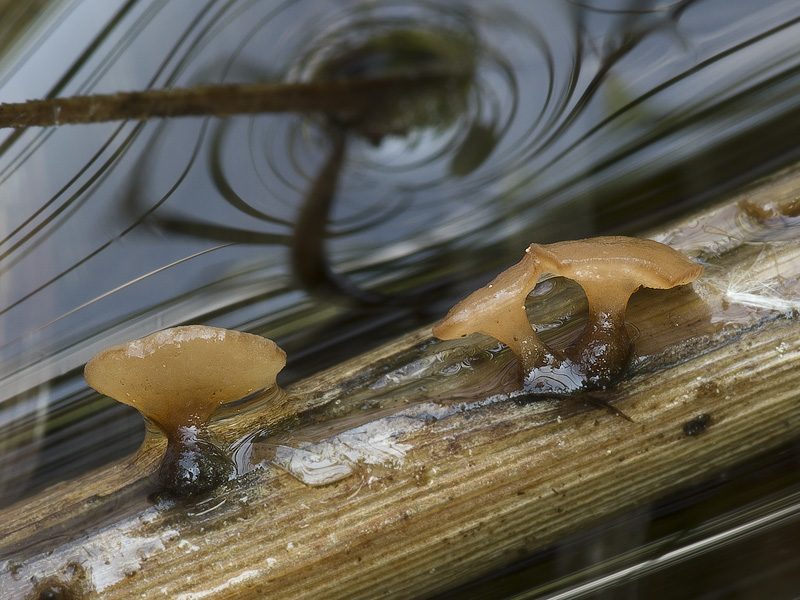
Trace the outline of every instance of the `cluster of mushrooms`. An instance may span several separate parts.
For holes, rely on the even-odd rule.
[[[603,387],[611,383],[628,362],[631,343],[625,324],[625,314],[629,298],[638,288],[668,289],[695,281],[703,273],[703,267],[670,247],[652,240],[618,236],[608,236],[543,245],[531,243],[521,261],[500,274],[495,279],[460,302],[432,330],[439,339],[454,339],[476,333],[492,336],[510,348],[517,355],[524,387],[532,391],[561,392],[568,393],[582,388]],[[549,347],[538,336],[528,320],[525,299],[545,273],[566,277],[578,283],[585,292],[588,304],[588,324],[576,343],[562,352]]]
[[[544,245],[532,244],[521,261],[453,307],[444,319],[433,327],[433,334],[440,339],[455,339],[479,332],[494,337],[510,348],[519,359],[521,388],[558,393],[605,386],[614,380],[627,363],[631,344],[625,325],[625,312],[629,297],[640,287],[666,289],[695,281],[704,269],[673,249],[655,241],[624,237],[602,237]],[[206,426],[218,407],[261,391],[276,388],[276,376],[286,363],[286,354],[271,340],[252,334],[193,324],[166,330],[101,351],[86,364],[85,377],[89,385],[99,392],[137,409],[167,437],[167,448],[157,474],[159,486],[179,496],[191,496],[214,488],[235,475],[234,463],[213,443]],[[538,336],[528,320],[525,299],[545,273],[563,276],[575,281],[585,290],[589,312],[588,325],[575,343],[561,352],[549,347]]]

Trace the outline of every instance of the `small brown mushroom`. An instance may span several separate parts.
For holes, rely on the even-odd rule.
[[[630,295],[640,287],[665,289],[695,281],[704,269],[672,248],[651,240],[614,236],[555,243],[549,245],[531,244],[523,260],[502,273],[490,283],[456,305],[432,331],[440,339],[453,339],[477,332],[491,335],[510,347],[517,355],[526,387],[550,391],[570,391],[577,387],[603,387],[625,367],[630,351],[630,341],[625,325],[625,312]],[[543,273],[550,273],[573,279],[585,290],[589,307],[589,323],[578,341],[562,355],[542,342],[529,323],[524,305],[525,299]],[[535,382],[536,377],[549,380]]]
[[[626,308],[631,295],[639,288],[668,289],[695,281],[703,273],[703,267],[670,247],[652,240],[618,236],[608,236],[543,245],[533,244],[526,251],[535,255],[544,271],[572,279],[582,287],[587,297],[589,316],[588,325],[576,344],[567,351],[567,358],[579,365],[590,382],[599,385],[607,383],[625,366],[630,352],[630,340],[625,323]]]
[[[522,372],[526,374],[543,365],[558,363],[561,359],[537,336],[528,319],[525,304],[526,297],[536,285],[539,277],[542,273],[541,266],[531,254],[527,253],[521,261],[500,274],[484,287],[477,290],[450,310],[444,319],[433,327],[433,334],[440,339],[455,339],[475,333],[481,333],[495,338],[510,348],[518,358]]]
[[[162,486],[180,495],[190,495],[212,488],[228,479],[234,471],[233,463],[210,440],[205,427],[211,416],[221,404],[238,400],[255,392],[276,386],[276,375],[286,364],[285,353],[271,340],[255,335],[213,327],[193,325],[169,329],[101,351],[87,363],[84,374],[89,385],[99,392],[135,408],[166,435],[168,442],[167,451],[159,469],[159,479]]]

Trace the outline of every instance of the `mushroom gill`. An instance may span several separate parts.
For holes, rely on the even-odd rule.
[[[234,472],[234,464],[211,440],[205,426],[219,405],[237,400],[264,389],[276,387],[276,376],[286,363],[285,353],[271,340],[256,335],[207,326],[192,325],[168,329],[101,351],[87,363],[84,373],[87,383],[97,391],[135,408],[164,433],[168,440],[167,450],[159,468],[159,483],[165,488],[184,497],[213,488],[228,479]]]
[[[476,332],[488,334],[509,346],[519,359],[524,386],[532,390],[569,392],[581,387],[605,387],[627,364],[631,343],[625,324],[625,314],[629,297],[640,287],[666,289],[692,282],[702,274],[703,268],[672,248],[651,240],[617,236],[608,236],[543,245],[530,244],[522,261],[502,273],[493,281],[457,304],[433,330],[434,335],[442,339],[452,339]],[[530,325],[524,306],[524,300],[544,272],[575,280],[586,292],[589,314],[588,325],[577,341],[562,354],[544,344]]]

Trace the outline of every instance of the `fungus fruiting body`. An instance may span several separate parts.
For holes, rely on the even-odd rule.
[[[446,318],[434,327],[433,334],[442,339],[456,339],[476,332],[491,336],[508,346],[517,356],[523,370],[528,371],[537,366],[561,362],[551,349],[542,342],[530,325],[525,308],[525,299],[536,284],[541,273],[541,267],[532,255],[526,253],[521,261],[500,274],[488,284],[451,309]]]
[[[166,435],[167,449],[159,470],[158,478],[161,486],[179,495],[188,496],[213,488],[228,479],[234,472],[234,464],[212,441],[205,426],[219,405],[237,400],[259,391],[276,386],[276,376],[286,363],[285,353],[271,340],[255,335],[207,326],[192,325],[169,329],[101,351],[86,364],[85,375],[88,384],[99,392],[135,408]]]
[[[640,287],[666,289],[692,282],[701,275],[703,268],[672,248],[651,240],[617,236],[608,236],[543,245],[531,244],[522,260],[459,303],[433,329],[434,335],[442,339],[453,339],[477,332],[492,336],[504,343],[517,355],[525,387],[532,390],[568,392],[581,387],[603,387],[613,380],[626,365],[630,352],[631,343],[625,324],[625,314],[629,297]],[[588,304],[588,324],[576,343],[562,353],[547,346],[538,336],[528,320],[524,300],[544,273],[563,276],[576,282],[584,289]]]

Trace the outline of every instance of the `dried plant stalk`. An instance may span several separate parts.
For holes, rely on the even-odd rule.
[[[483,341],[475,338],[431,345],[428,328],[291,387],[279,403],[218,423],[217,434],[230,439],[314,410],[325,426],[335,428],[338,414],[358,411],[368,397],[401,400],[391,416],[379,413],[363,426],[399,452],[395,462],[363,467],[360,473],[327,486],[309,487],[271,465],[252,471],[203,501],[160,508],[147,504],[139,477],[152,468],[157,449],[54,488],[7,510],[0,526],[1,552],[14,554],[0,566],[0,579],[7,598],[21,598],[54,582],[112,599],[159,593],[174,598],[414,598],[441,591],[508,564],[546,544],[707,477],[742,460],[796,438],[800,429],[800,371],[800,322],[791,316],[800,304],[800,244],[789,228],[796,217],[778,211],[781,225],[741,204],[740,196],[719,207],[653,235],[707,261],[706,275],[692,290],[680,290],[653,303],[646,293],[633,296],[627,318],[639,329],[632,373],[607,396],[633,423],[572,401],[542,400],[537,402],[487,401],[480,387],[513,371],[513,359],[476,361],[456,376],[425,379],[425,385],[394,387],[381,378],[392,367],[397,374],[430,351],[442,357]],[[800,170],[791,170],[748,191],[747,199],[771,201],[800,187]],[[755,306],[736,303],[739,273],[747,272],[749,289],[767,305]],[[745,218],[753,225],[732,234],[732,222]],[[299,438],[319,425],[307,424],[293,430]],[[698,430],[684,428],[707,414]],[[556,314],[572,302],[549,308]]]

